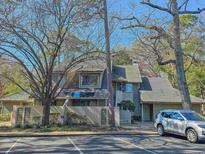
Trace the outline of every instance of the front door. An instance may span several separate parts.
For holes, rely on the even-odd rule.
[[[151,121],[151,117],[150,119],[151,115],[151,109],[149,104],[144,104],[143,106],[144,114],[144,118],[143,116],[144,120],[145,121]]]
[[[165,130],[167,131],[171,131],[171,126],[172,122],[171,117],[172,112],[162,112],[162,114],[161,114],[163,117],[162,123],[164,127]]]

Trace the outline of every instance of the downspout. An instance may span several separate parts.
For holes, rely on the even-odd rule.
[[[141,120],[143,124],[144,121],[144,112],[143,107],[144,109],[143,104],[143,103],[141,103],[142,105],[141,106],[142,110],[141,108],[142,115],[142,119]]]
[[[141,98],[141,94],[140,87],[141,89],[141,85],[140,83],[139,94],[139,101],[141,104],[141,121],[143,124],[144,120],[144,109],[143,111],[144,107],[143,102]]]

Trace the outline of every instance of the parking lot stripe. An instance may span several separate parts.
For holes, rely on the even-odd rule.
[[[14,147],[17,143],[19,140],[20,142],[20,138],[18,138],[15,142],[9,149],[9,150],[6,151],[5,154],[8,154]]]
[[[73,141],[70,137],[67,137],[68,141],[70,141],[74,147],[75,147],[77,151],[79,151],[80,154],[84,154],[80,149]]]
[[[138,148],[152,154],[156,154],[156,153],[150,150],[144,148],[140,146],[137,146],[137,145],[130,142],[121,138],[112,137],[115,139],[119,140],[123,142],[131,145],[136,147],[137,148]]]

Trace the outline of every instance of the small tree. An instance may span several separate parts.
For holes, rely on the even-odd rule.
[[[125,110],[129,110],[130,112],[134,112],[135,108],[135,106],[133,102],[129,100],[124,100],[122,101],[118,104],[121,109]]]

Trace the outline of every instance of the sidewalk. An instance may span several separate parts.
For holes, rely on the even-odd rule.
[[[0,132],[0,137],[48,137],[67,136],[77,136],[94,135],[154,135],[158,134],[154,131],[147,131],[140,130],[136,131],[106,131],[96,132],[88,131],[70,132],[48,132],[36,133],[30,132],[32,133],[24,132],[8,132],[4,133]]]
[[[152,122],[138,122],[134,124],[121,126],[123,128],[131,130],[140,130],[151,131],[155,131],[156,129],[154,127],[154,123]]]
[[[5,132],[1,130],[0,133],[0,137],[44,137],[67,136],[75,136],[94,135],[156,135],[157,133],[154,128],[152,123],[136,123],[138,124],[134,124],[127,126],[121,126],[117,128],[115,129],[117,130],[111,130],[108,128],[96,130],[86,131],[61,131],[43,132],[37,132],[25,130],[26,131],[5,131]]]

